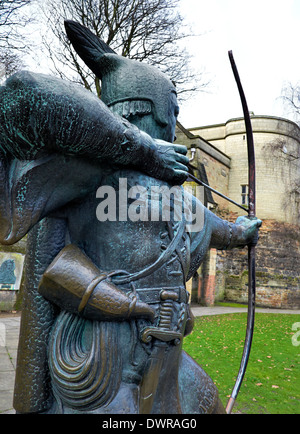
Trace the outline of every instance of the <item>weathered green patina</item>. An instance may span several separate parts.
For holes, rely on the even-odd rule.
[[[28,241],[25,269],[25,284],[14,405],[18,413],[211,413],[224,412],[214,384],[202,369],[181,349],[184,335],[191,332],[193,324],[184,283],[197,271],[209,247],[224,249],[247,245],[256,237],[259,221],[241,218],[234,224],[221,220],[188,195],[191,212],[198,210],[204,219],[198,232],[188,230],[185,209],[181,209],[181,219],[172,212],[170,219],[140,219],[136,205],[136,218],[128,218],[133,199],[132,188],[137,186],[149,195],[138,203],[140,207],[146,202],[146,209],[161,209],[162,197],[150,195],[151,188],[170,189],[173,184],[181,185],[188,176],[186,148],[172,144],[178,112],[175,87],[169,79],[152,67],[118,56],[87,29],[73,22],[66,22],[67,33],[77,52],[102,81],[102,101],[80,87],[55,78],[24,72],[13,75],[1,90],[0,117],[0,243],[12,245],[28,233]],[[99,202],[99,189],[101,185],[116,193],[117,219],[100,219],[96,212]],[[127,207],[121,210],[119,198],[124,193],[119,180],[126,180]],[[170,209],[174,212],[176,200],[170,201]]]

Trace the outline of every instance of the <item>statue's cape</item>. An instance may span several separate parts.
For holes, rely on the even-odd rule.
[[[14,408],[19,414],[46,412],[51,406],[53,398],[48,365],[48,341],[54,323],[59,312],[57,308],[38,293],[38,285],[46,269],[65,245],[66,233],[66,221],[62,219],[46,218],[42,220],[29,232],[27,240],[27,250],[25,260],[24,275],[22,293],[22,312],[14,393]]]
[[[5,244],[14,244],[26,235],[30,229],[42,219],[72,201],[83,197],[98,186],[104,173],[103,167],[98,163],[72,157],[55,154],[35,160],[21,161],[16,159],[9,161],[0,160],[0,188],[1,192],[0,207],[0,243]]]
[[[23,237],[28,233],[23,289],[23,301],[14,402],[14,408],[21,413],[44,412],[51,404],[51,391],[47,361],[47,343],[49,335],[57,314],[57,309],[38,293],[38,285],[43,274],[55,257],[65,245],[66,235],[66,221],[62,218],[55,218],[56,210],[60,216],[60,208],[75,200],[85,196],[90,192],[96,190],[104,173],[104,169],[98,164],[86,160],[56,154],[32,161],[9,160],[2,155],[0,159],[0,243],[13,244]],[[52,214],[54,217],[44,217]]]

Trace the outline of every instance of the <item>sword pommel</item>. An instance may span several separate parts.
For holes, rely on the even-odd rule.
[[[170,300],[177,301],[179,297],[177,293],[173,291],[169,291],[163,290],[160,295],[161,299],[161,300],[165,301],[166,300]]]

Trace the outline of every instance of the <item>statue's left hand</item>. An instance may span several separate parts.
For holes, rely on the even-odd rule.
[[[237,244],[240,246],[244,246],[248,244],[257,244],[259,236],[259,229],[262,225],[262,221],[255,217],[242,216],[237,218],[235,225],[237,230],[238,236]]]

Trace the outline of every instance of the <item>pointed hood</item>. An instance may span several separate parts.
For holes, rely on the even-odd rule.
[[[80,24],[73,21],[65,21],[65,25],[66,31],[71,43],[78,54],[86,64],[96,75],[102,82],[102,100],[106,105],[110,107],[118,103],[130,101],[150,101],[153,105],[153,112],[157,122],[162,125],[167,125],[168,121],[168,111],[169,97],[172,92],[176,94],[176,88],[168,77],[154,67],[116,54],[112,49],[88,29]]]

